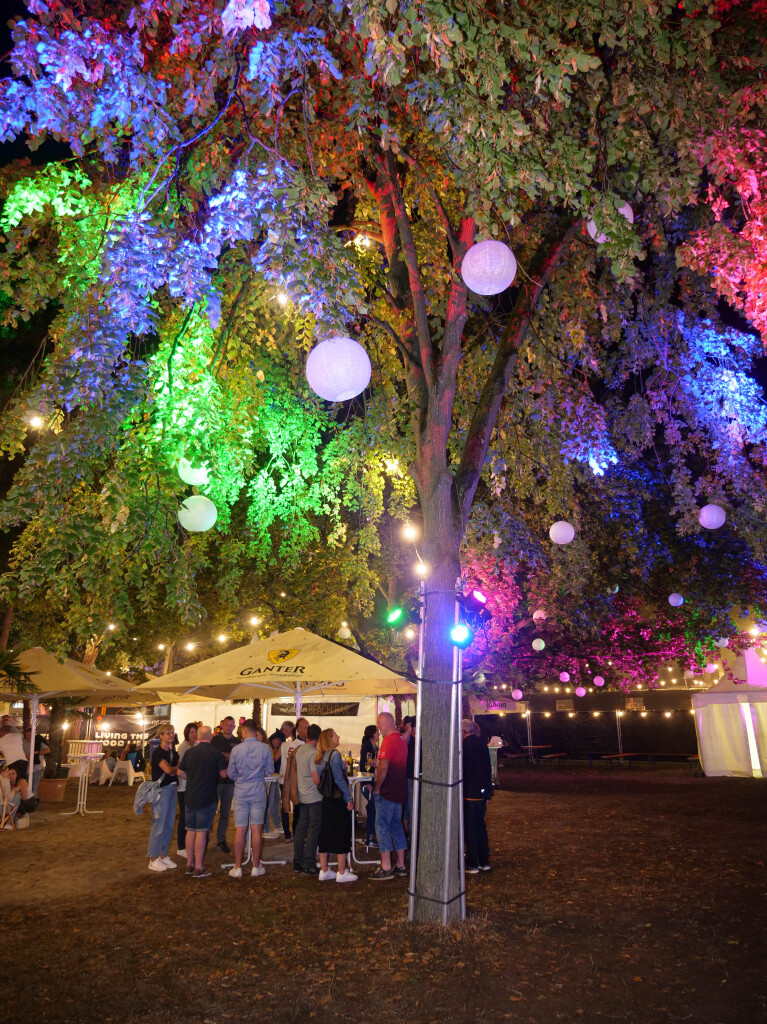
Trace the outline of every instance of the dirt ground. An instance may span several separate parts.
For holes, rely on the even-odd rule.
[[[82,819],[58,814],[74,805],[75,783],[70,783],[66,805],[41,805],[27,831],[0,833],[2,924],[0,1019],[7,1024],[218,1024],[266,1019],[272,1022],[352,1020],[356,1023],[510,1021],[520,1024],[587,1022],[746,1024],[767,1020],[767,870],[767,785],[760,781],[694,778],[687,766],[677,769],[572,769],[508,773],[488,812],[493,871],[468,878],[469,922],[451,931],[406,925],[405,880],[378,884],[363,877],[354,885],[323,884],[275,866],[261,879],[234,881],[219,869],[224,856],[211,851],[212,878],[194,883],[180,870],[151,875],[145,855],[150,816],[134,817],[130,790],[90,788],[89,807],[105,812]],[[265,857],[289,856],[291,848],[277,840],[266,845]]]

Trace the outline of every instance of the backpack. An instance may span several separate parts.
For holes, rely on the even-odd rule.
[[[323,768],[317,788],[320,793],[323,797],[337,799],[343,799],[343,794],[333,778],[332,772],[330,764],[333,754],[338,752],[333,750]]]
[[[140,784],[135,794],[134,801],[134,813],[138,815],[142,814],[145,805],[153,806],[160,800],[160,792],[161,780],[155,781],[145,781]]]

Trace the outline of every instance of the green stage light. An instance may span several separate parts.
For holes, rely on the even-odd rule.
[[[387,613],[386,621],[388,625],[395,628],[404,624],[406,616],[404,608],[400,607],[395,607]]]

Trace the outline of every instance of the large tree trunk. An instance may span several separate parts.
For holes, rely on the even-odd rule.
[[[14,606],[9,603],[6,607],[0,627],[0,650],[7,651],[9,637],[14,613]]]
[[[419,488],[424,521],[423,551],[428,568],[424,624],[424,665],[421,689],[421,798],[414,917],[420,921],[457,922],[462,916],[459,882],[463,842],[460,832],[460,787],[455,784],[459,778],[459,708],[453,706],[453,674],[454,650],[449,634],[455,619],[455,587],[460,574],[459,550],[460,534],[452,499],[452,478],[446,467],[444,454],[422,446],[419,461],[412,469]],[[451,718],[454,723],[451,752]]]

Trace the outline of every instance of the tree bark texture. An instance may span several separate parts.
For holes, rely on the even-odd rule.
[[[8,647],[8,641],[14,613],[14,605],[8,604],[5,609],[0,627],[0,650],[6,651]]]

